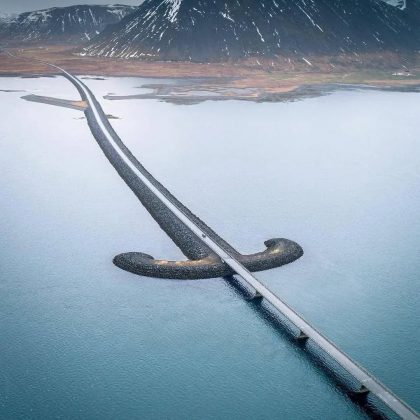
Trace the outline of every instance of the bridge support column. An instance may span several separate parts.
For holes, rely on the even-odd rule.
[[[252,297],[251,296],[249,300],[253,301],[262,300],[263,298],[263,297],[256,289],[255,292]]]
[[[368,389],[363,385],[362,385],[359,390],[356,391],[355,394],[360,397],[363,397],[370,393],[369,389]]]
[[[362,386],[357,390],[352,392],[352,395],[355,400],[361,402],[361,403],[365,403],[370,392],[364,385],[360,385]]]
[[[295,338],[300,342],[305,342],[310,338],[302,331],[300,331],[299,335]]]

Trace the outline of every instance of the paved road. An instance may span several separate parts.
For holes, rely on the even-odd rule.
[[[79,79],[58,66],[44,62],[44,64],[54,67],[65,75],[75,86],[89,105],[96,123],[106,138],[133,174],[139,178],[167,208],[199,238],[251,287],[274,307],[284,316],[299,330],[301,339],[313,341],[335,361],[360,382],[361,389],[371,392],[401,418],[411,420],[420,419],[420,415],[397,396],[365,369],[352,359],[294,310],[285,302],[266,287],[232,255],[214,240],[207,236],[205,232],[166,196],[157,186],[136,167],[126,153],[114,139],[103,121],[104,112],[92,93]]]

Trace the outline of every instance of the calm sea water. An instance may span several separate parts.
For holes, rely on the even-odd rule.
[[[160,258],[183,258],[179,251],[152,220],[100,152],[79,112],[20,100],[24,92],[0,92],[0,164],[2,174],[0,181],[0,419],[362,419],[369,415],[347,398],[335,381],[260,310],[247,302],[223,279],[188,282],[166,281],[137,277],[112,266],[113,255],[126,251],[143,251]],[[289,103],[206,102],[195,106],[178,106],[154,101],[102,101],[106,111],[122,118],[111,123],[147,168],[207,223],[245,254],[263,249],[263,241],[272,237],[287,237],[302,244],[306,256],[293,264],[257,276],[415,408],[420,409],[418,386],[420,380],[419,339],[420,206],[420,98],[419,94],[354,91]],[[73,87],[61,78],[22,79],[1,78],[0,89],[25,90],[29,93],[77,98]],[[99,98],[106,93],[135,94],[144,80],[125,78],[86,81]]]

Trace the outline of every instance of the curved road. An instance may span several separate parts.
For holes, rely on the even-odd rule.
[[[420,420],[419,414],[396,395],[365,369],[347,355],[325,336],[314,327],[285,302],[266,287],[229,252],[207,235],[205,231],[181,209],[176,205],[144,174],[134,164],[127,153],[128,149],[122,147],[115,139],[104,121],[105,114],[91,91],[76,77],[56,65],[37,60],[47,65],[55,68],[65,75],[79,91],[82,97],[88,104],[92,113],[93,123],[97,125],[107,140],[134,176],[138,177],[161,202],[210,249],[250,286],[256,291],[256,295],[265,299],[293,324],[298,330],[300,339],[313,341],[343,368],[359,381],[362,393],[372,393],[395,413],[403,419],[414,420]]]

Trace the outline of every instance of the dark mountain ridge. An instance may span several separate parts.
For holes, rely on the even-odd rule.
[[[146,0],[136,11],[118,24],[106,29],[83,50],[82,55],[130,58],[143,58],[161,60],[220,61],[252,57],[301,56],[313,54],[363,53],[383,51],[402,52],[413,52],[420,49],[420,17],[408,12],[418,7],[418,0],[408,0],[406,10],[391,6],[380,0],[262,0],[235,0],[229,3],[222,0]]]

